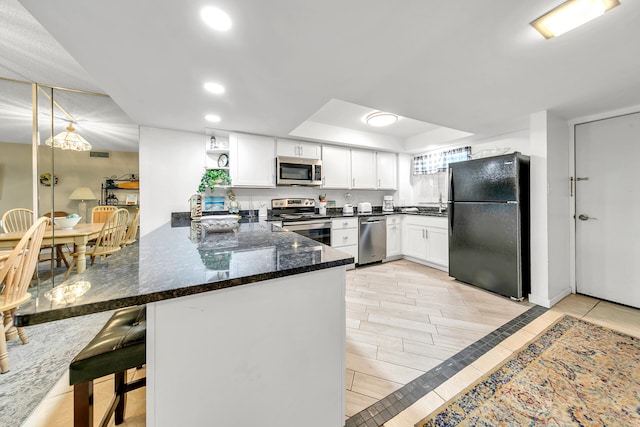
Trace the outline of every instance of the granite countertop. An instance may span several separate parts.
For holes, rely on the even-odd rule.
[[[204,233],[198,221],[191,223],[190,227],[172,227],[167,224],[143,237],[135,244],[128,246],[91,267],[81,274],[72,274],[64,284],[67,290],[63,302],[51,301],[45,294],[52,289],[51,282],[46,282],[31,291],[32,300],[17,310],[15,318],[17,326],[25,326],[67,318],[206,292],[353,263],[354,259],[347,254],[292,232],[287,232],[264,221],[241,224],[237,232],[215,233]],[[74,297],[72,290],[86,288],[86,293]]]

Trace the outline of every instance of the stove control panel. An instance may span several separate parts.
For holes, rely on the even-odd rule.
[[[302,208],[315,207],[315,200],[310,198],[288,198],[286,199],[272,199],[271,203],[272,209],[285,208]]]

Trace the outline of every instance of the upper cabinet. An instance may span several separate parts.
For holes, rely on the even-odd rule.
[[[347,189],[351,188],[352,183],[351,178],[351,158],[349,149],[345,148],[330,146],[322,146],[322,165],[323,187],[328,188]]]
[[[367,150],[351,149],[332,146],[322,146],[323,187],[328,188],[351,189],[368,189],[395,190],[397,186],[397,157],[395,153],[376,152]]]
[[[321,159],[321,148],[319,144],[296,141],[277,139],[277,156],[294,157],[312,159]]]
[[[377,189],[376,170],[376,165],[375,152],[366,150],[351,150],[351,160],[352,184],[351,188],[356,189]]]
[[[377,188],[387,190],[395,190],[397,187],[397,157],[396,153],[376,152],[376,158]]]
[[[232,134],[229,138],[229,163],[232,182],[232,186],[237,187],[243,187],[266,188],[275,187],[275,156],[276,152],[275,143],[275,139],[271,137],[243,134]]]

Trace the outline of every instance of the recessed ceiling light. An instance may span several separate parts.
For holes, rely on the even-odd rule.
[[[227,13],[219,9],[214,7],[209,6],[205,7],[201,10],[201,17],[205,23],[215,30],[220,31],[227,31],[231,28],[232,24],[230,17]]]
[[[205,91],[206,90],[214,94],[222,94],[225,92],[225,88],[221,84],[213,82],[208,82],[204,84]]]
[[[216,123],[221,121],[221,120],[220,116],[213,114],[209,114],[205,116],[205,119],[210,122],[214,122]]]
[[[398,116],[392,113],[377,111],[366,116],[365,120],[368,125],[376,127],[381,127],[390,125],[394,123],[398,120]]]
[[[532,22],[530,24],[547,39],[563,34],[588,22],[602,15],[607,11],[616,6],[620,5],[619,0],[568,0]]]

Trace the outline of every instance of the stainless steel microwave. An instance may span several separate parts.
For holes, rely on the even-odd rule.
[[[293,157],[284,157],[280,156],[276,158],[276,166],[277,176],[276,181],[277,185],[296,185],[319,186],[322,184],[322,161],[318,159],[309,159]]]

